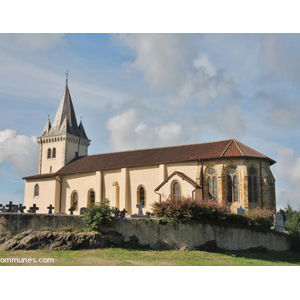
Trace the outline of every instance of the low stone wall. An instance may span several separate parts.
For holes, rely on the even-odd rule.
[[[228,228],[204,224],[198,224],[186,225],[182,224],[177,226],[167,225],[159,225],[154,223],[148,223],[133,219],[125,219],[121,220],[117,220],[112,228],[101,228],[102,232],[116,231],[124,236],[124,240],[127,241],[133,236],[137,237],[140,245],[148,245],[153,249],[186,249],[190,250],[200,245],[204,245],[208,242],[215,241],[218,248],[233,250],[244,250],[254,248],[264,247],[269,250],[280,251],[284,251],[289,250],[291,246],[288,236],[284,234],[274,233],[262,233],[244,229]]]
[[[59,229],[70,228],[74,230],[82,229],[86,227],[81,216],[60,215],[44,214],[38,214],[16,213],[0,213],[0,235],[10,237],[27,230],[38,230],[50,228],[53,229]]]
[[[158,225],[153,222],[147,223],[142,220],[134,219],[116,219],[111,227],[102,227],[102,232],[107,232],[115,231],[123,235],[125,242],[132,240],[133,237],[137,238],[140,245],[149,246],[153,249],[192,249],[198,246],[207,244],[206,243],[214,240],[218,248],[233,250],[244,250],[252,248],[264,247],[269,250],[280,251],[285,251],[291,248],[290,241],[287,235],[276,233],[261,233],[245,229],[229,228],[222,227],[204,224],[182,225],[175,226],[169,225]],[[37,230],[49,228],[56,229],[72,228],[73,230],[86,228],[81,216],[58,215],[29,214],[7,213],[0,213],[0,235],[5,236],[13,236],[19,233],[30,229]]]

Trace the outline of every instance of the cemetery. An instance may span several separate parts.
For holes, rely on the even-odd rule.
[[[115,209],[113,216],[113,223],[109,226],[102,226],[100,235],[103,234],[111,238],[106,242],[95,233],[97,237],[86,233],[86,239],[100,239],[101,247],[107,247],[112,244],[112,238],[114,246],[127,247],[146,246],[156,250],[178,249],[179,250],[190,250],[213,243],[220,249],[237,250],[245,250],[255,248],[264,248],[275,251],[286,251],[290,249],[290,243],[288,235],[275,231],[276,228],[281,232],[283,223],[281,215],[276,215],[274,225],[273,231],[265,232],[259,232],[244,228],[227,227],[210,224],[192,223],[194,224],[180,224],[176,226],[169,224],[160,224],[156,222],[151,222],[153,219],[143,213],[142,207],[140,206],[137,214],[129,215],[125,216],[126,210]],[[62,236],[66,237],[65,229],[73,231],[83,231],[86,226],[83,221],[83,215],[73,215],[72,206],[69,210],[70,214],[53,214],[54,206],[48,205],[48,214],[36,214],[39,208],[34,204],[26,210],[26,207],[9,202],[7,205],[1,205],[0,220],[0,239],[2,236],[2,242],[12,240],[15,235],[27,237],[33,234],[35,239],[42,234],[39,232],[50,230],[53,234],[48,237],[55,235],[62,240]],[[41,247],[51,248],[51,238],[48,243],[44,243]],[[75,241],[76,237],[69,232],[67,238]],[[237,208],[237,214],[244,214],[243,207]],[[14,239],[14,247],[18,247],[18,239]],[[92,247],[96,247],[94,242],[91,242]],[[90,245],[88,241],[82,244]],[[83,238],[82,233],[80,237],[81,242]]]

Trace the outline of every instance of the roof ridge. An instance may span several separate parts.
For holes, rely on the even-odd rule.
[[[245,154],[240,147],[238,143],[240,142],[234,139],[233,140],[233,141],[239,150],[242,154],[244,157],[245,155]]]
[[[208,142],[200,143],[186,144],[170,146],[165,146],[149,148],[144,148],[127,150],[111,152],[100,153],[94,154],[89,154],[89,156],[94,156],[98,155],[111,154],[126,153],[140,151],[154,150],[161,149],[173,148],[184,147],[200,145],[211,144],[223,142],[230,141],[232,141],[232,139],[230,140],[224,140]]]
[[[223,157],[225,153],[226,153],[233,141],[233,139],[230,139],[232,140],[228,140],[230,141],[226,148],[225,149],[222,153],[220,157]]]
[[[266,158],[270,158],[269,157],[260,152],[249,146],[239,141],[236,141],[239,143],[248,148],[262,156]]]

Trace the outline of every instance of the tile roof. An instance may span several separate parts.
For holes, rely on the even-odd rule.
[[[259,158],[268,160],[271,165],[277,162],[234,139],[205,143],[155,148],[107,153],[103,154],[91,155],[76,158],[57,172],[56,175],[62,175],[83,173],[113,169],[118,169],[126,167],[136,167],[154,165],[165,163],[169,163],[184,162],[196,160],[206,160],[210,159],[246,157],[253,158]],[[26,177],[23,179],[29,179],[33,176]],[[56,174],[49,174],[50,177]]]

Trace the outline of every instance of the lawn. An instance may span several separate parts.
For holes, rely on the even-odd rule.
[[[0,266],[20,266],[24,265],[29,266],[37,265],[48,266],[139,266],[300,266],[300,253],[292,252],[278,252],[268,251],[263,253],[251,251],[220,251],[216,253],[201,251],[180,251],[176,250],[168,251],[140,250],[134,250],[115,248],[108,248],[106,249],[101,249],[74,251],[49,251],[45,250],[23,251],[0,251]]]

